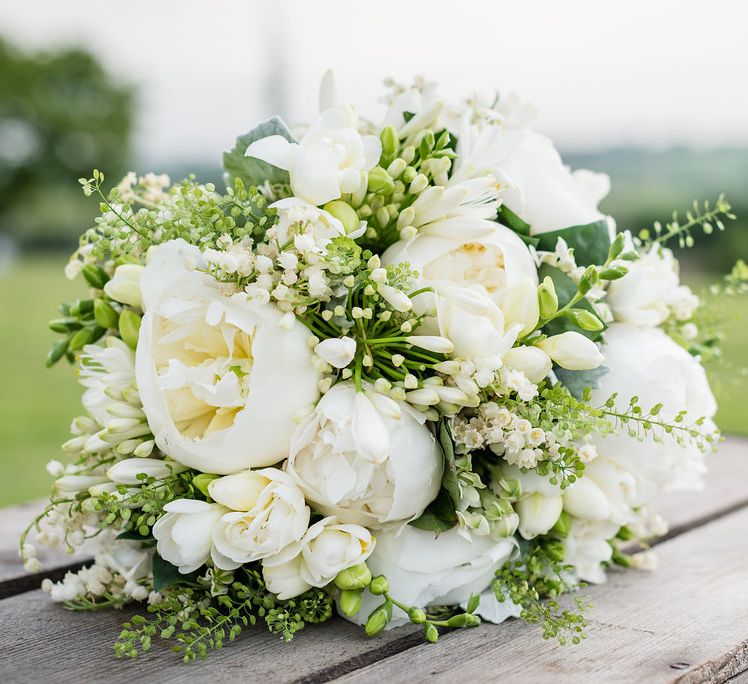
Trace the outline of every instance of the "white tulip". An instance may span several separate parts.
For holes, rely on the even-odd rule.
[[[587,370],[599,367],[605,359],[596,343],[578,332],[568,331],[548,338],[538,343],[537,347],[543,351],[557,364],[563,368],[571,370]]]
[[[245,295],[224,296],[221,285],[207,274],[187,267],[188,262],[201,263],[200,250],[179,239],[151,248],[141,279],[144,314],[136,355],[136,376],[143,407],[158,448],[179,462],[207,473],[227,474],[248,468],[274,464],[286,458],[297,412],[317,401],[319,376],[314,366],[306,329],[291,316],[289,330],[280,325],[283,315],[274,305],[251,300]]]
[[[657,419],[671,423],[679,411],[687,410],[685,422],[690,423],[701,417],[708,418],[700,429],[707,433],[716,429],[711,419],[716,411],[716,403],[703,368],[696,359],[659,329],[615,323],[606,330],[604,351],[609,372],[600,378],[599,387],[592,392],[592,403],[601,404],[614,392],[619,394],[614,404],[617,411],[625,411],[631,397],[636,396],[645,410],[660,402],[664,405]],[[648,438],[641,441],[620,432],[594,441],[598,451],[607,461],[617,464],[636,478],[636,505],[645,504],[660,490],[700,488],[705,469],[703,453],[693,444],[681,446],[667,434],[660,443]]]
[[[168,503],[164,507],[165,514],[157,520],[153,528],[153,534],[157,542],[157,552],[165,560],[178,567],[181,573],[187,574],[199,568],[210,558],[213,545],[212,537],[214,529],[222,517],[229,510],[222,506],[193,499],[180,499]]]
[[[522,346],[511,348],[504,356],[503,359],[505,365],[510,368],[521,371],[532,383],[537,384],[547,377],[552,367],[552,362],[548,355],[538,347]]]
[[[143,481],[137,476],[143,474],[156,479],[161,479],[165,478],[173,473],[177,473],[185,470],[185,467],[177,463],[169,463],[161,459],[145,458],[130,458],[117,462],[108,469],[107,474],[110,480],[118,484],[132,485],[139,484]]]
[[[418,516],[435,497],[440,487],[443,465],[443,456],[434,436],[424,423],[423,416],[402,403],[399,418],[381,413],[376,399],[369,400],[365,393],[357,392],[351,382],[335,384],[323,397],[313,413],[298,429],[293,439],[286,469],[303,490],[308,500],[322,513],[336,516],[342,521],[378,528],[386,523],[407,520]]]
[[[268,557],[263,560],[263,574],[267,587],[281,599],[293,598],[312,587],[324,588],[342,571],[366,561],[374,549],[376,540],[366,528],[351,524],[339,524],[335,516],[325,518],[311,526],[300,541],[288,546],[275,556]]]
[[[563,501],[561,495],[549,496],[539,493],[533,493],[522,497],[515,505],[515,509],[520,518],[519,527],[520,535],[526,539],[532,539],[537,536],[547,533],[556,523],[562,511]]]
[[[455,605],[465,602],[471,594],[483,592],[493,581],[496,570],[516,554],[517,542],[512,538],[496,540],[489,536],[463,535],[456,527],[438,535],[406,525],[402,530],[387,529],[377,533],[377,546],[367,563],[373,575],[385,575],[398,599],[407,605],[422,608],[432,605]],[[381,597],[364,592],[363,607],[355,615],[345,618],[362,625],[374,607],[381,602]],[[407,623],[408,617],[396,609],[387,629]]]
[[[246,155],[257,158],[289,172],[291,187],[294,195],[318,206],[339,198],[342,194],[355,192],[362,183],[362,175],[377,163],[381,155],[381,144],[378,138],[370,135],[362,136],[358,131],[358,116],[351,106],[340,106],[322,112],[298,143],[291,143],[282,136],[274,135],[253,142],[246,151]]]
[[[356,350],[356,341],[350,337],[343,337],[323,340],[314,347],[314,352],[333,367],[341,369],[347,367],[354,358]]]
[[[256,561],[275,554],[288,545],[299,540],[308,529],[310,510],[300,489],[287,474],[274,468],[266,468],[249,475],[241,473],[210,482],[209,492],[218,503],[227,506],[241,506],[241,509],[225,513],[215,526],[213,532],[214,560],[218,566],[224,569],[233,569],[243,564]],[[265,479],[264,487],[262,482],[259,478]]]
[[[608,288],[607,301],[616,320],[622,322],[640,326],[659,326],[673,313],[677,319],[684,320],[690,318],[699,303],[698,299],[686,285],[680,285],[677,261],[670,250],[656,246],[639,259],[627,264],[628,273],[618,280],[612,281]]]
[[[141,307],[141,297],[140,278],[143,268],[141,265],[133,264],[124,264],[117,267],[112,278],[104,285],[104,291],[106,295],[118,302],[134,307]]]

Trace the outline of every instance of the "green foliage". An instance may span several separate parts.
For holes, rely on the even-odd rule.
[[[502,204],[498,210],[497,219],[500,223],[514,231],[525,243],[534,247],[539,247],[541,236],[531,236],[531,226],[505,205]]]
[[[269,136],[278,135],[291,142],[296,142],[293,136],[284,122],[278,116],[274,116],[259,124],[246,134],[238,137],[235,146],[223,154],[223,167],[231,184],[238,178],[242,181],[245,187],[259,186],[267,182],[273,185],[288,185],[290,181],[288,172],[258,159],[246,156],[246,151],[250,144],[258,140]]]
[[[153,591],[162,592],[166,589],[179,584],[195,584],[200,574],[198,570],[188,574],[182,574],[177,567],[165,560],[157,553],[154,553],[152,562],[153,584]]]
[[[603,264],[606,260],[611,245],[609,224],[604,218],[588,224],[573,226],[545,233],[538,236],[537,249],[551,252],[555,250],[558,239],[562,238],[569,248],[573,248],[576,263],[583,266]]]
[[[568,370],[557,366],[552,369],[559,380],[574,398],[582,400],[587,388],[596,389],[599,387],[599,382],[601,377],[610,371],[605,365],[594,369],[581,371],[576,371]]]

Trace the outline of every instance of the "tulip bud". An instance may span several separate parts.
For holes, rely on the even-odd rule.
[[[523,325],[520,336],[527,334],[535,328],[539,317],[539,299],[538,290],[534,282],[529,278],[524,278],[506,287],[499,305],[503,312],[506,320],[507,326],[520,323]]]
[[[141,307],[140,275],[144,266],[133,264],[124,264],[116,268],[113,278],[103,286],[104,292],[111,298],[117,301],[130,306],[137,307]]]
[[[522,372],[532,383],[537,384],[547,377],[552,367],[552,362],[548,355],[542,350],[536,347],[521,346],[510,349],[505,355],[503,359],[505,366]]]
[[[344,570],[339,573],[334,580],[336,586],[343,590],[359,590],[365,588],[371,583],[372,577],[368,567],[365,562]]]
[[[369,590],[371,594],[378,595],[382,595],[389,591],[389,587],[387,579],[382,575],[373,578],[369,586]]]
[[[125,310],[120,314],[119,321],[119,332],[122,339],[127,345],[133,349],[137,347],[139,332],[142,320],[141,316],[130,310]]]
[[[348,204],[341,200],[335,200],[324,205],[323,209],[342,223],[346,233],[351,233],[359,227],[360,220],[358,215],[354,209]]]
[[[98,266],[92,264],[88,264],[82,267],[82,274],[91,287],[99,290],[104,288],[105,284],[109,281],[109,277],[103,269]]]
[[[351,616],[357,613],[361,609],[362,603],[362,592],[359,590],[343,590],[340,595],[339,600],[339,606],[342,612],[346,615]]]
[[[387,171],[379,166],[376,166],[370,170],[368,176],[368,191],[380,195],[388,195],[392,193],[394,188],[394,181]]]
[[[556,363],[563,368],[570,370],[587,370],[599,367],[604,362],[604,357],[595,343],[591,340],[577,332],[569,331],[547,338],[536,344],[542,350]]]
[[[347,337],[326,339],[314,346],[314,352],[325,361],[334,367],[339,369],[348,366],[355,357],[356,347],[356,342],[353,338]]]
[[[557,521],[563,509],[563,500],[560,495],[548,496],[538,493],[533,493],[519,500],[515,506],[520,519],[519,528],[520,535],[526,539],[532,539],[537,536],[547,533]]]
[[[184,470],[185,468],[176,464],[168,464],[164,461],[159,459],[145,458],[131,458],[117,462],[108,469],[107,475],[110,480],[118,484],[134,485],[142,482],[138,475],[145,474],[146,476],[158,479],[163,479],[175,471]]]
[[[549,276],[546,276],[538,288],[539,311],[542,318],[547,318],[555,314],[558,309],[558,299],[553,281]]]
[[[392,603],[389,601],[385,601],[370,614],[365,624],[365,631],[368,637],[374,636],[384,630],[391,618],[392,612]]]
[[[209,491],[209,484],[220,476],[209,474],[204,473],[200,473],[193,478],[192,482],[193,486],[205,496],[210,496]]]
[[[424,630],[425,637],[429,642],[434,643],[438,642],[439,635],[438,630],[433,623],[426,623]]]
[[[94,316],[98,325],[106,329],[116,329],[118,322],[118,315],[109,303],[102,299],[98,298],[94,302]]]

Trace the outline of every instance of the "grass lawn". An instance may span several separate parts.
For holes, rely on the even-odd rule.
[[[68,364],[64,361],[48,371],[44,365],[45,355],[55,336],[46,328],[46,322],[55,316],[59,301],[71,301],[84,293],[82,282],[69,283],[62,274],[65,257],[30,258],[20,262],[11,270],[0,274],[0,448],[2,476],[0,480],[0,506],[47,494],[51,480],[43,469],[48,460],[62,457],[59,445],[67,438],[69,422],[79,411],[80,389]],[[748,321],[738,319],[738,313],[745,308],[745,299],[736,299],[725,305],[728,339],[725,348],[727,363],[710,371],[714,387],[721,404],[719,421],[724,431],[748,434],[748,406],[744,394],[746,376],[739,371],[748,358]]]

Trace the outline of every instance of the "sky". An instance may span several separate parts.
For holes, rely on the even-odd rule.
[[[0,33],[22,48],[33,49],[79,44],[96,53],[119,80],[138,86],[140,97],[135,146],[138,163],[217,162],[221,150],[231,146],[234,137],[278,110],[291,124],[311,118],[317,111],[317,84],[327,68],[335,69],[341,99],[355,103],[364,114],[376,118],[380,110],[381,82],[386,75],[408,83],[417,73],[439,82],[447,96],[516,91],[540,109],[534,127],[552,136],[563,149],[590,150],[627,145],[661,148],[681,144],[705,147],[748,145],[748,4],[737,0],[604,0],[492,0],[271,0],[143,0],[131,2],[74,0],[4,0],[0,5]]]

